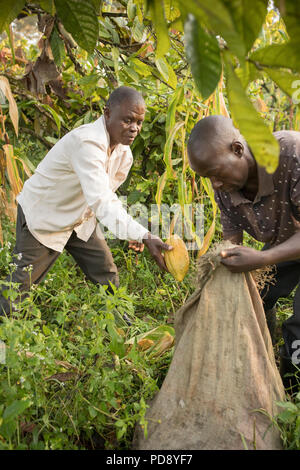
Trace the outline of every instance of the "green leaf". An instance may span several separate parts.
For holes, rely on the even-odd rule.
[[[17,16],[21,11],[25,5],[25,0],[0,0],[0,32],[3,32]]]
[[[101,9],[103,0],[92,0],[92,2],[94,5],[96,14],[99,15],[101,15]]]
[[[169,78],[169,71],[168,66],[166,62],[163,58],[158,58],[160,59],[156,59],[155,62],[156,66],[164,80],[167,82],[168,82]]]
[[[244,60],[245,54],[245,46],[241,37],[236,28],[230,13],[222,1],[220,0],[209,1],[205,0],[189,0],[188,2],[185,0],[178,0],[182,10],[195,16],[200,24],[204,24],[217,35],[221,35],[226,42],[228,47],[240,60]]]
[[[31,402],[30,400],[16,400],[10,405],[5,408],[3,415],[3,420],[9,422],[7,421],[15,420],[24,410],[30,406]]]
[[[250,82],[251,82],[259,78],[261,74],[260,70],[258,70],[254,64],[248,61],[246,61],[243,66],[236,69],[235,70],[236,74],[240,80],[244,89],[246,89]]]
[[[168,31],[164,13],[164,3],[160,0],[148,0],[148,5],[152,21],[155,27],[155,31],[157,36],[156,57],[159,58],[163,57],[168,51],[170,47],[170,43]]]
[[[119,335],[114,326],[110,323],[107,324],[107,329],[111,338],[111,341],[109,347],[111,351],[121,358],[123,358],[124,357],[126,352],[124,344],[124,339]]]
[[[128,340],[127,340],[125,344],[134,344],[134,343],[139,341],[142,339],[150,339],[154,341],[159,341],[164,336],[166,332],[173,336],[175,336],[175,331],[173,327],[169,325],[165,325],[163,324],[151,330],[141,334],[134,336]]]
[[[46,104],[41,104],[41,106],[49,112],[52,116],[56,124],[58,129],[58,133],[60,134],[61,126],[61,124],[64,124],[64,120],[63,119],[53,108]]]
[[[295,96],[299,94],[300,76],[293,74],[287,70],[276,69],[265,67],[264,70],[269,76],[279,87],[283,91],[292,98],[298,99]]]
[[[91,418],[95,418],[97,415],[97,411],[94,407],[89,405],[88,408],[89,414]]]
[[[300,54],[299,45],[296,43],[289,42],[282,44],[275,44],[258,49],[250,55],[249,60],[262,66],[287,68],[296,71],[300,72]]]
[[[133,82],[138,83],[140,79],[140,77],[138,73],[131,67],[125,66],[123,66],[123,70]]]
[[[165,171],[160,177],[158,181],[156,194],[155,196],[155,200],[158,207],[160,208],[161,204],[162,196],[165,185],[167,181],[167,171]]]
[[[245,46],[245,52],[249,51],[259,34],[266,17],[267,12],[268,0],[223,0],[226,6],[230,12],[236,29],[242,39]]]
[[[112,57],[114,65],[115,72],[117,77],[118,77],[119,69],[119,49],[117,47],[113,47],[111,50]]]
[[[129,59],[131,64],[132,62],[134,70],[141,75],[146,77],[152,74],[151,68],[146,64],[142,62],[138,59],[136,58]]]
[[[137,42],[139,43],[142,41],[144,34],[145,29],[144,25],[140,22],[138,17],[136,16],[133,22],[133,25],[131,30],[133,39]]]
[[[234,124],[240,131],[246,140],[258,164],[265,167],[267,171],[271,173],[275,171],[278,164],[279,152],[279,144],[250,101],[247,96],[240,81],[235,73],[233,66],[227,54],[224,53],[226,68],[226,88],[229,105]]]
[[[127,7],[127,15],[129,20],[132,21],[136,18],[137,8],[133,1],[134,0],[128,0]]]
[[[173,69],[171,65],[168,63],[167,62],[168,72],[169,78],[167,83],[175,90],[177,87],[177,78],[176,74]]]
[[[47,12],[50,13],[53,17],[55,14],[55,9],[54,0],[39,0],[38,2],[42,9]]]
[[[65,50],[64,43],[60,37],[57,29],[55,25],[52,31],[50,39],[50,44],[54,60],[57,66],[60,66],[65,56]]]
[[[172,22],[178,18],[179,18],[181,13],[174,0],[164,0],[165,18],[166,16],[167,21]]]
[[[171,129],[164,147],[164,161],[166,165],[167,177],[168,178],[174,178],[176,177],[176,173],[174,169],[173,170],[172,155],[173,146],[175,139],[176,135],[178,131],[184,124],[184,122],[177,122],[173,128]]]
[[[58,15],[67,31],[71,34],[78,45],[89,52],[93,51],[97,43],[99,27],[98,20],[92,0],[55,0],[55,4]]]
[[[197,20],[193,15],[189,15],[185,24],[185,46],[187,59],[191,66],[191,69],[196,85],[204,100],[208,98],[214,91],[220,79],[222,70],[219,45],[215,37],[205,32]]]
[[[175,123],[175,119],[177,107],[180,102],[181,104],[184,94],[184,90],[183,86],[179,86],[174,93],[169,105],[166,117],[166,135],[168,136],[170,129],[174,127]]]
[[[120,40],[118,32],[117,32],[115,24],[107,17],[105,17],[104,24],[106,29],[110,32],[113,42],[113,43],[118,44],[120,43]]]
[[[49,336],[51,333],[51,331],[49,327],[45,325],[43,325],[42,328],[43,332],[45,336]]]
[[[286,26],[287,31],[291,40],[299,42],[300,40],[300,0],[286,0],[283,2],[279,0],[275,0],[275,4],[277,8],[278,8]]]

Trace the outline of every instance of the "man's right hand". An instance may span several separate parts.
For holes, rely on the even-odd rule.
[[[148,232],[143,239],[143,242],[148,249],[151,255],[152,255],[160,269],[168,272],[168,270],[165,263],[164,257],[161,251],[170,251],[174,248],[172,246],[165,243],[158,237],[153,235],[149,232]]]

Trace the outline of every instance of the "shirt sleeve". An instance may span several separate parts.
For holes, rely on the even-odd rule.
[[[105,170],[106,152],[96,141],[82,139],[77,136],[72,136],[71,150],[70,155],[70,162],[79,179],[83,193],[88,205],[94,212],[99,223],[109,229],[114,235],[120,239],[135,240],[141,242],[148,230],[132,218],[123,207],[121,202],[116,195],[110,188],[108,175]]]

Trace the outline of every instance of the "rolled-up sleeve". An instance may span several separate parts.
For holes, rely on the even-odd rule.
[[[111,231],[114,235],[120,239],[141,241],[149,229],[144,227],[133,219],[126,211],[123,207],[121,202],[110,187],[109,177],[105,170],[106,153],[104,148],[92,140],[82,139],[77,136],[73,136],[70,155],[70,162],[73,169],[79,179],[84,196],[88,205],[93,211],[99,223]]]

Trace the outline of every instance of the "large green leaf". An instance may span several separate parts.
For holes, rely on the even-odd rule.
[[[276,67],[288,68],[296,71],[300,72],[300,49],[298,44],[291,42],[280,44],[275,44],[271,45],[258,49],[250,55],[249,60],[261,66]]]
[[[92,0],[55,0],[55,4],[58,15],[64,26],[69,33],[71,33],[78,45],[89,52],[92,52],[96,45],[98,37],[99,26],[94,4]]]
[[[284,20],[289,36],[292,41],[300,42],[300,0],[286,0],[284,1],[280,0],[276,0],[275,5],[279,8],[281,16]]]
[[[232,118],[234,123],[246,140],[258,164],[265,167],[267,171],[271,173],[275,171],[278,164],[279,152],[279,144],[249,100],[244,90],[242,85],[235,72],[232,64],[228,55],[224,53],[226,68],[226,90]]]
[[[164,148],[164,161],[166,165],[167,177],[168,178],[175,178],[176,176],[176,172],[173,167],[172,156],[173,145],[175,140],[176,135],[178,131],[184,124],[184,122],[183,122],[178,121],[174,126],[169,132]]]
[[[244,89],[246,89],[250,82],[251,82],[260,78],[260,74],[261,74],[260,70],[252,63],[248,61],[246,61],[243,66],[236,69],[236,73],[242,84]]]
[[[169,37],[167,26],[164,13],[164,3],[160,0],[148,0],[147,4],[149,9],[150,14],[154,25],[157,38],[156,55],[157,59],[163,57],[168,51],[170,46],[170,42]]]
[[[193,15],[189,14],[185,24],[185,46],[187,59],[191,66],[191,69],[196,85],[204,100],[208,98],[215,89],[220,79],[222,69],[219,45],[217,39],[213,36],[205,32],[197,20]]]
[[[181,103],[184,96],[184,88],[183,86],[179,86],[174,93],[170,102],[166,116],[166,135],[168,136],[171,130],[175,125],[176,112],[178,104],[180,104]]]
[[[63,60],[65,56],[65,49],[63,40],[60,37],[57,29],[55,25],[52,31],[50,39],[50,43],[53,56],[55,62],[57,66],[61,66]]]
[[[300,80],[300,76],[298,73],[297,75],[292,73],[287,70],[276,69],[265,67],[264,69],[272,80],[279,86],[279,88],[292,98],[300,92],[296,90],[299,89]]]
[[[206,0],[189,0],[188,2],[185,0],[178,0],[182,11],[186,13],[192,13],[198,20],[201,24],[205,24],[209,29],[213,30],[216,35],[221,35],[226,42],[228,47],[240,60],[244,60],[246,49],[242,38],[236,29],[236,28],[231,15],[229,11],[221,0],[208,1]]]
[[[174,89],[176,89],[177,85],[177,77],[173,69],[164,58],[159,58],[155,60],[155,62],[156,66],[165,81]]]
[[[25,0],[0,0],[0,33],[4,31],[9,25],[17,16],[21,11],[25,5]]]
[[[133,58],[129,60],[128,65],[132,65],[134,70],[138,73],[144,77],[150,76],[152,73],[151,67],[144,63],[140,60],[136,58]]]
[[[261,29],[265,19],[267,12],[268,0],[223,0],[226,6],[230,12],[236,29],[243,40],[246,52],[250,50]]]

